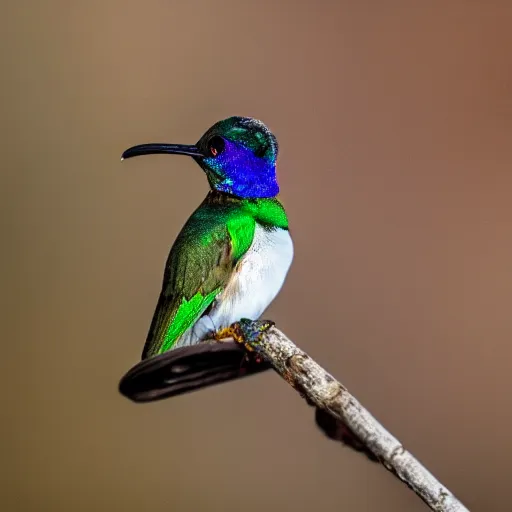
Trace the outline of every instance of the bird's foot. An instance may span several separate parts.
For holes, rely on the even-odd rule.
[[[227,341],[232,339],[236,341],[235,335],[236,337],[236,335],[235,331],[231,325],[230,327],[224,328],[218,330],[213,333],[213,339],[219,342]]]
[[[258,352],[259,350],[263,334],[275,324],[275,322],[268,320],[259,320],[241,319],[240,321],[231,325],[230,328],[233,332],[233,338],[236,343],[243,345],[248,352]]]

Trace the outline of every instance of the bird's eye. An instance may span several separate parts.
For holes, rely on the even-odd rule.
[[[209,150],[212,156],[215,157],[222,153],[224,151],[225,147],[225,142],[223,138],[219,136],[215,136],[210,139],[210,140],[208,144]]]

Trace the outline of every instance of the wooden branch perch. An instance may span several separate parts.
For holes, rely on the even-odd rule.
[[[434,476],[351,395],[345,387],[328,373],[309,356],[298,347],[270,322],[260,321],[254,322],[243,320],[233,326],[236,340],[252,353],[256,352],[262,359],[269,362],[277,372],[305,398],[343,422],[380,461],[385,467],[407,485],[435,512],[462,512],[468,510],[452,493],[437,480]]]

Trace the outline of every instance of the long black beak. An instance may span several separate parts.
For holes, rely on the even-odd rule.
[[[152,143],[148,144],[143,144],[131,147],[123,152],[122,156],[122,160],[133,157],[138,156],[152,154],[172,154],[187,155],[200,158],[204,156],[195,145],[170,144],[162,143]]]

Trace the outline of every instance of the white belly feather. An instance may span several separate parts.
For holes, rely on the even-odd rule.
[[[267,230],[257,224],[253,241],[249,249],[239,262],[231,279],[223,292],[217,297],[209,314],[198,320],[195,325],[188,329],[176,343],[175,347],[193,344],[205,339],[215,331],[227,327],[243,318],[258,319],[263,312],[276,296],[283,284],[293,258],[293,244],[288,231],[278,228]]]

